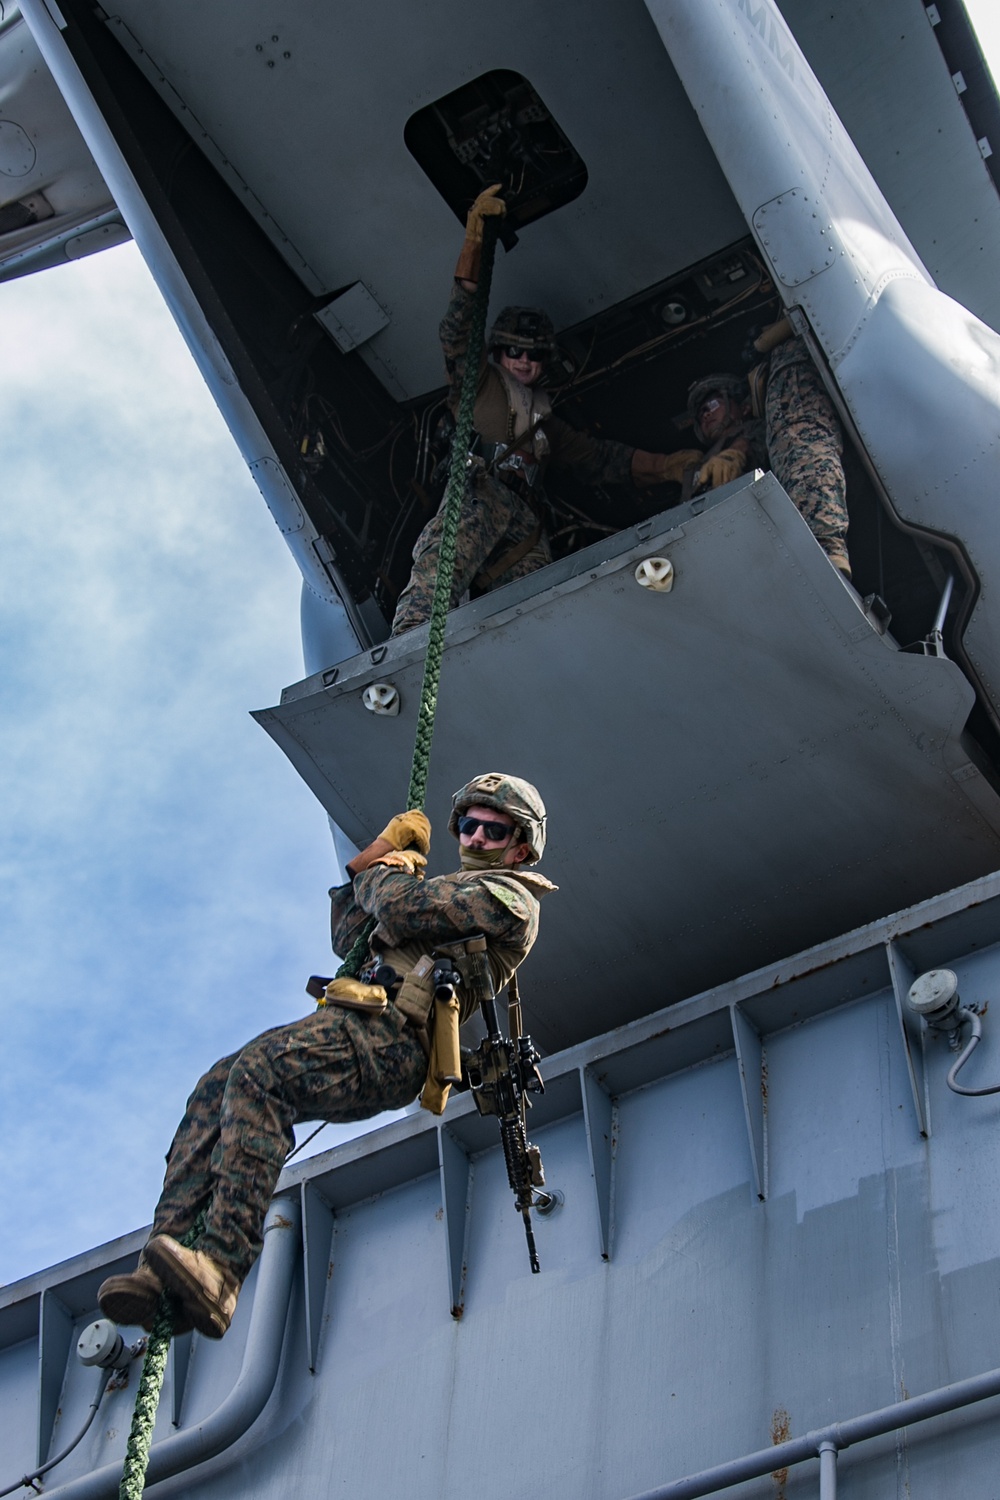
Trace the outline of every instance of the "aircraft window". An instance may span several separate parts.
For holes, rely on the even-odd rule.
[[[416,112],[403,129],[405,145],[463,224],[470,203],[484,187],[500,182],[508,212],[499,232],[508,249],[516,242],[516,230],[580,196],[588,179],[586,165],[529,81],[512,70],[495,70],[482,75]]]

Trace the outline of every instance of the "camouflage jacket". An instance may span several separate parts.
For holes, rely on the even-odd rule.
[[[523,867],[459,872],[422,880],[401,870],[375,865],[360,873],[352,883],[331,890],[331,936],[335,953],[346,953],[369,915],[378,921],[370,942],[373,954],[392,956],[412,967],[423,953],[429,953],[437,946],[481,933],[487,938],[487,950],[495,987],[499,990],[529,952],[537,936],[540,896],[557,888],[543,876]],[[463,1003],[462,1021],[468,1020]]]
[[[769,363],[769,379],[781,370],[790,365],[799,363],[815,368],[804,341],[801,337],[794,337],[785,340],[774,348],[771,353]]]
[[[614,441],[594,438],[553,415],[545,419],[543,428],[547,451],[533,454],[541,464],[566,469],[580,482],[591,485],[630,483],[633,448]],[[514,437],[515,414],[505,385],[496,366],[483,355],[474,414],[474,428],[486,442],[509,443]],[[439,329],[448,378],[452,390],[450,403],[455,409],[464,372],[475,295],[455,280],[451,299]]]

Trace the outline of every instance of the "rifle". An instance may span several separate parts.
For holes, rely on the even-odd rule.
[[[526,1112],[532,1103],[528,1095],[545,1091],[538,1065],[540,1057],[530,1037],[521,1033],[520,1008],[516,998],[516,985],[512,976],[512,1015],[516,1016],[517,1039],[504,1036],[500,1027],[495,990],[487,958],[485,937],[477,936],[466,941],[469,975],[478,996],[488,1035],[467,1061],[466,1072],[479,1114],[498,1118],[508,1180],[524,1223],[532,1273],[540,1270],[530,1217],[530,1209],[550,1207],[560,1199],[550,1194],[535,1192],[546,1183],[539,1148],[527,1141]]]

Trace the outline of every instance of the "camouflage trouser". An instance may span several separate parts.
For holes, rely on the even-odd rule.
[[[495,479],[481,475],[464,496],[456,541],[456,555],[450,605],[453,609],[480,570],[493,564],[533,534],[540,523],[531,507],[515,490]],[[413,550],[413,567],[409,581],[399,598],[391,632],[394,637],[429,619],[438,562],[443,517],[441,508],[422,531]],[[534,546],[489,585],[495,588],[531,573],[552,560],[548,539],[543,530]]]
[[[841,457],[843,445],[840,425],[831,401],[801,339],[795,339],[779,346],[772,354],[766,397],[766,439],[771,469],[831,560],[850,576],[846,542],[848,523],[845,477]]]
[[[294,1142],[292,1124],[305,1120],[355,1121],[412,1102],[426,1076],[426,1060],[416,1035],[393,1006],[381,1017],[358,1016],[332,1006],[293,1023],[267,1031],[209,1070],[194,1089],[168,1155],[166,1174],[151,1233],[183,1237],[203,1207],[208,1208],[205,1229],[195,1244],[242,1281],[259,1253],[263,1220],[286,1155]]]

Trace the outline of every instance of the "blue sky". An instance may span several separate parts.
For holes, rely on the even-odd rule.
[[[0,766],[6,810],[0,856],[4,1063],[0,1189],[18,1225],[0,1241],[0,1281],[9,1281],[148,1221],[162,1175],[162,1159],[188,1091],[202,1068],[262,1029],[308,1010],[304,979],[329,964],[327,889],[335,873],[328,830],[318,805],[247,710],[276,702],[282,686],[303,676],[298,630],[299,575],[133,245],[0,288],[0,319],[7,356],[0,368],[0,450],[4,454],[0,611]]]
[[[329,962],[327,889],[335,870],[326,822],[316,802],[247,711],[276,702],[281,688],[303,675],[298,632],[299,575],[133,245],[0,288],[0,451],[4,456],[4,504],[0,511],[0,764],[6,813],[0,845],[0,941],[5,1073],[0,1106],[0,1195],[14,1210],[0,1245],[0,1283],[9,1282],[148,1222],[161,1180],[163,1156],[189,1090],[201,1069],[264,1028],[305,1013],[304,979]],[[1000,9],[995,0],[968,0],[995,77],[1000,77]],[[329,1129],[320,1146],[347,1132]]]

